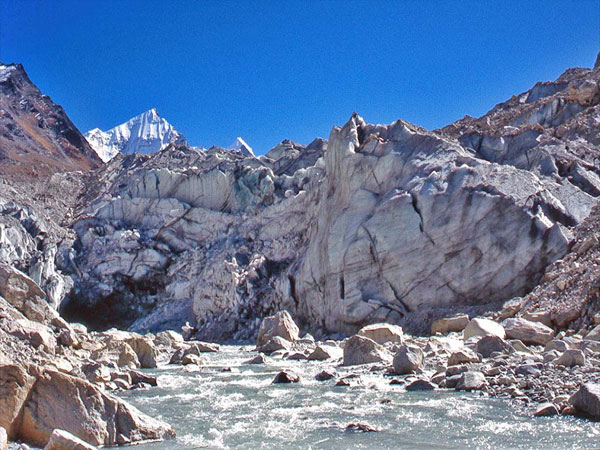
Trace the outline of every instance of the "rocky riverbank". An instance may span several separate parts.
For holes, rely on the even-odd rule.
[[[174,432],[171,426],[147,416],[109,393],[114,390],[128,388],[143,388],[157,383],[155,379],[144,375],[137,369],[156,366],[160,348],[150,337],[121,332],[89,333],[82,325],[66,323],[48,304],[44,293],[35,282],[21,272],[4,264],[0,264],[0,425],[8,439],[40,447],[52,442],[53,433],[57,430],[65,431],[92,445],[118,445],[174,437]],[[55,441],[51,448],[59,448]],[[161,344],[166,341],[156,337]]]
[[[600,326],[576,333],[557,333],[534,316],[506,318],[502,321],[461,315],[440,319],[433,323],[430,337],[409,336],[398,325],[374,324],[362,328],[357,334],[344,339],[317,341],[310,335],[302,335],[289,313],[283,311],[262,320],[258,333],[255,355],[246,364],[267,364],[273,359],[327,362],[328,367],[315,376],[316,380],[338,387],[359,387],[366,377],[378,377],[407,391],[448,389],[475,392],[488,396],[509,398],[528,407],[533,415],[577,415],[594,419],[600,417]],[[185,339],[174,330],[145,335],[113,329],[103,332],[88,332],[83,325],[66,323],[47,303],[43,291],[25,274],[7,265],[0,266],[0,385],[2,393],[0,404],[0,424],[9,439],[39,447],[64,448],[65,440],[93,446],[130,444],[141,441],[172,438],[176,433],[171,426],[145,415],[113,395],[114,392],[136,389],[151,389],[158,380],[139,371],[176,363],[189,372],[200,370],[204,362],[203,354],[219,352],[219,345]],[[276,375],[272,383],[293,383],[301,381],[305,374],[287,370]],[[185,329],[184,334],[189,338],[193,330]],[[500,314],[511,315],[510,308]],[[367,424],[354,424],[360,429]]]
[[[264,320],[260,328],[257,344],[259,354],[268,354],[272,358],[331,361],[331,368],[318,374],[317,379],[321,381],[330,380],[336,386],[360,385],[362,375],[379,374],[393,384],[404,385],[407,391],[446,389],[477,392],[494,397],[508,398],[530,407],[532,414],[545,416],[561,414],[576,415],[600,420],[600,326],[574,334],[558,333],[541,322],[518,317],[507,318],[501,322],[482,317],[470,319],[464,314],[437,320],[432,324],[432,337],[416,337],[405,334],[400,327],[388,324],[376,324],[364,327],[357,334],[342,341],[329,340],[316,343],[310,335],[300,338],[297,327],[287,312],[282,312]],[[296,382],[302,374],[282,373],[273,382]],[[247,362],[253,364],[266,363],[265,357],[259,356]]]

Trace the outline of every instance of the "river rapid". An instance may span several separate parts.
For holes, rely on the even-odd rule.
[[[142,444],[137,449],[277,449],[425,449],[586,448],[597,447],[600,440],[600,424],[568,416],[543,418],[532,417],[532,406],[518,406],[508,400],[490,398],[478,393],[459,393],[449,390],[421,392],[407,392],[402,385],[390,385],[390,379],[379,372],[353,367],[336,367],[329,362],[297,361],[268,358],[268,364],[250,365],[243,363],[256,354],[249,347],[222,346],[220,352],[202,354],[205,364],[201,367],[164,365],[147,373],[158,376],[159,387],[139,390],[123,391],[119,395],[146,413],[170,423],[177,432],[177,440]],[[341,374],[357,374],[348,387],[335,386],[335,380],[317,381],[313,377],[324,368],[334,368]],[[300,375],[301,382],[289,384],[272,384],[273,377],[282,369],[290,369]],[[379,431],[375,432],[354,432],[346,430],[349,423],[365,423]]]

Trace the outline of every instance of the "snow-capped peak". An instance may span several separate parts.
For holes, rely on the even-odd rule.
[[[157,109],[153,108],[107,131],[95,128],[85,133],[87,140],[102,160],[106,162],[120,152],[125,154],[138,153],[150,154],[160,150],[172,142],[185,143],[185,138],[175,128],[159,115]]]
[[[249,156],[255,156],[252,147],[249,146],[242,138],[238,136],[233,144],[231,146],[227,147],[232,150],[237,150],[241,151],[242,154]]]

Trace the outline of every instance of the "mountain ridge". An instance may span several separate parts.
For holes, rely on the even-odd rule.
[[[28,76],[23,66],[19,64],[0,64],[0,164],[3,173],[24,176],[48,175],[57,172],[82,170],[86,171],[100,167],[101,161],[60,105],[55,104],[49,96],[42,94]]]

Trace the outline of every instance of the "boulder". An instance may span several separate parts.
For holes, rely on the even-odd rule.
[[[288,311],[278,311],[275,315],[264,318],[261,323],[259,328],[257,340],[257,347],[260,347],[264,345],[274,337],[279,337],[285,339],[286,341],[293,342],[299,339],[299,330]]]
[[[561,365],[567,367],[584,366],[586,360],[583,351],[576,349],[568,349],[557,359],[554,361],[555,365]]]
[[[28,397],[30,391],[36,379],[29,375],[24,368],[13,364],[2,364],[0,367],[0,426],[6,430],[9,439],[16,440],[19,436],[19,432],[22,415],[22,408]]]
[[[254,357],[244,362],[243,364],[264,364],[267,362],[266,358],[263,354],[259,354]]]
[[[120,367],[133,368],[137,368],[141,367],[139,360],[137,355],[129,344],[123,341],[108,341],[104,347],[92,352],[90,357],[95,361],[107,363],[113,363]]]
[[[383,362],[388,363],[392,360],[391,354],[383,347],[371,339],[361,336],[355,335],[347,340],[345,343],[343,353],[343,364],[344,366]]]
[[[464,330],[469,323],[469,319],[468,315],[464,314],[459,314],[449,317],[441,318],[434,321],[431,326],[431,334],[439,333],[444,334],[451,332],[459,332]]]
[[[57,338],[57,343],[63,346],[67,347],[80,348],[80,343],[75,332],[72,329],[66,328],[61,330]]]
[[[117,366],[120,367],[137,368],[141,367],[141,364],[136,353],[130,345],[124,342],[120,346],[117,362]]]
[[[552,325],[552,315],[550,311],[537,311],[533,312],[531,311],[527,311],[523,313],[523,319],[533,322],[539,322],[549,327],[553,326]]]
[[[505,332],[504,327],[496,322],[488,319],[482,318],[473,318],[466,327],[463,332],[463,338],[466,340],[472,337],[478,337],[488,335],[494,335],[504,339],[506,335]]]
[[[5,450],[7,447],[8,443],[8,439],[6,430],[2,427],[0,427],[0,450]]]
[[[409,391],[424,391],[433,390],[437,387],[434,384],[427,380],[422,379],[418,379],[413,381],[406,386],[406,390]]]
[[[183,357],[182,361],[182,365],[186,366],[187,365],[203,365],[203,361],[198,355],[192,354],[188,354]]]
[[[396,354],[394,355],[393,362],[394,372],[397,374],[405,374],[414,373],[421,365],[423,361],[423,353],[420,347],[405,343],[398,348]]]
[[[516,339],[512,339],[508,341],[515,351],[520,353],[533,354],[532,350],[527,347],[521,340]]]
[[[534,376],[540,373],[543,368],[543,364],[539,363],[524,363],[516,366],[515,370],[515,374],[518,375]]]
[[[168,330],[157,333],[154,340],[155,345],[160,346],[172,347],[180,343],[184,342],[183,336],[179,333],[172,330]]]
[[[552,340],[554,336],[554,331],[549,327],[540,322],[534,322],[521,318],[510,318],[505,321],[504,324],[506,335],[509,339],[516,339],[520,340],[527,345],[543,345]]]
[[[318,381],[326,381],[331,379],[334,378],[336,374],[335,370],[331,369],[324,369],[316,375],[315,374],[315,379]]]
[[[157,377],[151,376],[135,370],[131,370],[128,372],[131,378],[131,381],[134,385],[142,383],[152,386],[157,387],[158,383]]]
[[[472,363],[479,362],[479,357],[476,353],[466,347],[462,349],[452,353],[448,360],[448,366],[454,366],[467,363]]]
[[[492,353],[496,352],[505,353],[509,353],[513,351],[512,345],[506,341],[498,336],[488,335],[489,336],[484,336],[479,339],[475,347],[475,351],[480,354],[485,358],[490,357]]]
[[[37,322],[27,319],[17,319],[12,321],[6,331],[10,334],[24,341],[29,345],[37,349],[43,350],[51,354],[55,354],[56,344],[56,339],[51,329],[47,326]]]
[[[0,295],[9,303],[31,320],[42,323],[47,324],[58,314],[52,310],[46,301],[46,296],[44,292],[37,283],[24,273],[4,263],[0,263]]]
[[[104,383],[110,381],[110,372],[109,368],[105,365],[97,362],[90,362],[82,365],[81,369],[83,373],[88,380],[93,383]]]
[[[257,348],[258,352],[267,354],[268,355],[273,353],[279,350],[288,350],[292,347],[292,343],[281,337],[275,336],[268,341],[264,344]]]
[[[590,383],[582,384],[577,392],[576,392],[570,397],[569,402],[574,408],[577,415],[591,418],[595,420],[600,420],[600,384]]]
[[[190,355],[200,356],[203,353],[217,352],[219,349],[219,344],[211,344],[198,341],[191,341],[181,344],[180,348],[172,355],[170,359],[169,364],[181,364],[185,356]]]
[[[587,334],[585,335],[585,339],[587,340],[596,341],[600,341],[600,324],[595,327]]]
[[[569,347],[567,343],[561,340],[556,339],[552,339],[554,340],[548,341],[544,347],[544,352],[549,352],[547,351],[555,350],[561,353],[567,351]]]
[[[455,387],[456,390],[462,390],[466,391],[479,390],[485,386],[486,382],[485,377],[483,373],[478,371],[466,371],[461,374]]]
[[[285,383],[295,383],[300,381],[300,377],[296,374],[293,372],[288,370],[284,370],[284,371],[279,372],[275,377],[272,383],[276,384]]]
[[[388,343],[403,343],[403,331],[400,326],[384,323],[378,323],[365,326],[359,330],[358,335],[366,337],[381,345]]]
[[[62,429],[93,445],[122,445],[144,440],[164,439],[174,437],[174,431],[169,425],[145,415],[126,403],[103,392],[95,386],[81,379],[55,371],[36,368],[37,380],[33,386],[23,410],[23,417],[18,433],[18,437],[28,443],[41,447],[48,442],[54,429]]]
[[[543,417],[554,416],[559,414],[559,412],[556,406],[552,403],[542,403],[537,409],[534,414],[535,417]]]
[[[132,336],[127,339],[126,341],[137,355],[141,368],[157,368],[157,360],[159,352],[150,337],[143,336],[132,333]]]
[[[188,344],[195,350],[194,354],[207,353],[211,353],[218,352],[221,347],[217,344],[198,341],[188,341]],[[189,350],[185,352],[187,354],[193,350]]]
[[[346,427],[346,432],[377,432],[380,431],[376,428],[366,423],[349,423]]]
[[[55,429],[52,433],[48,442],[44,448],[44,450],[95,450],[96,448],[66,431],[58,429]]]
[[[320,361],[332,359],[338,359],[343,357],[343,350],[337,346],[322,344],[318,344],[314,351],[308,356],[308,360],[315,361]]]

